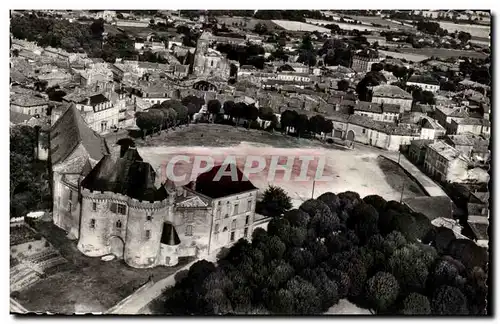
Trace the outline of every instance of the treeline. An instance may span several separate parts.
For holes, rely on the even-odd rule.
[[[297,314],[321,314],[345,298],[362,307],[371,309],[378,314],[431,315],[474,315],[485,314],[487,290],[486,286],[488,257],[486,250],[469,240],[456,239],[452,231],[443,227],[435,228],[424,215],[413,212],[405,205],[373,195],[362,199],[354,191],[337,194],[327,193],[303,203],[300,208],[285,212],[283,217],[276,215],[268,225],[268,231],[258,228],[253,233],[251,242],[241,239],[219,258],[216,264],[202,260],[194,264],[184,276],[178,275],[176,285],[165,293],[164,313],[179,315],[238,314],[268,313],[288,315]]]
[[[45,149],[49,148],[48,134],[39,132],[40,127],[33,127],[22,125],[10,128],[10,218],[25,216],[27,212],[41,209],[48,210],[52,204],[52,199],[51,190],[49,186],[50,179],[46,162],[36,160],[35,149],[40,139],[41,146]]]
[[[108,62],[114,63],[116,58],[132,59],[136,58],[138,53],[135,51],[133,41],[125,34],[109,35],[103,40],[104,24],[104,20],[95,20],[90,24],[86,24],[75,22],[70,22],[64,19],[55,19],[51,17],[42,17],[29,13],[22,15],[11,17],[11,25],[10,30],[14,38],[35,42],[38,46],[60,48],[71,53],[87,53],[89,57],[97,58],[101,58]]]

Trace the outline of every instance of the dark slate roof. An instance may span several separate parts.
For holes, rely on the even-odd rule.
[[[161,243],[164,244],[174,246],[180,244],[180,240],[175,228],[172,224],[168,223],[164,223],[163,228],[161,239]]]
[[[421,149],[422,147],[423,149],[426,145],[434,142],[434,140],[428,139],[416,139],[411,141],[411,146],[414,146]]]
[[[411,82],[424,84],[433,85],[439,85],[440,83],[433,77],[429,75],[414,75],[410,77],[407,82]]]
[[[78,103],[86,105],[95,106],[102,103],[110,101],[102,94],[96,94],[85,99]],[[89,99],[91,100],[88,100]]]
[[[224,170],[220,170],[226,174],[233,168],[236,168],[237,174],[237,181],[232,181],[232,177],[229,175],[222,176],[219,181],[214,181],[215,178],[223,165],[218,165],[211,169],[211,170],[199,175],[196,180],[196,189],[195,191],[211,198],[218,198],[232,195],[252,190],[257,189],[243,174],[239,168],[235,165],[226,165]]]
[[[104,155],[109,154],[109,149],[105,140],[90,128],[77,110],[75,104],[70,104],[62,115],[52,127],[50,132],[51,156],[52,164],[59,163],[68,157],[81,142],[91,158],[95,160],[100,160]]]
[[[149,163],[143,162],[136,149],[129,149],[122,158],[115,155],[105,155],[81,183],[82,187],[94,191],[108,191],[124,195],[142,201],[159,201],[163,200],[167,197],[167,193],[164,187],[156,188],[154,183],[156,174],[152,167]]]
[[[407,198],[402,201],[415,212],[421,213],[428,217],[431,221],[437,218],[441,217],[448,218],[452,219],[454,211],[458,209],[448,196],[441,196],[433,197],[423,196],[421,197]]]

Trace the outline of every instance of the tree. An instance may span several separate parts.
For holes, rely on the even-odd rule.
[[[248,105],[245,111],[245,115],[244,117],[249,121],[248,126],[249,128],[251,123],[251,122],[256,121],[258,117],[259,113],[258,107],[257,109],[254,104]]]
[[[236,103],[235,105],[234,101],[225,101],[223,106],[224,114],[228,115],[232,118],[234,118],[235,114],[235,110]]]
[[[212,117],[212,121],[216,120],[215,119],[215,116],[219,114],[221,109],[221,104],[219,100],[213,99],[208,102],[207,105],[208,112],[210,113]]]
[[[261,35],[266,34],[268,30],[266,25],[262,23],[257,23],[254,28],[254,30],[257,34]]]
[[[271,215],[276,217],[281,215],[291,208],[292,208],[291,199],[288,195],[282,188],[275,186],[270,185],[265,191],[263,195],[262,203],[265,208],[269,213]]]
[[[285,219],[287,219],[292,226],[300,227],[303,228],[307,228],[309,224],[310,218],[309,214],[301,209],[294,209],[287,211],[284,215]]]
[[[91,31],[93,36],[97,38],[102,38],[102,34],[104,31],[104,20],[102,19],[98,19],[100,20],[94,20],[93,22],[90,26]]]
[[[309,123],[309,118],[304,114],[298,114],[297,118],[293,121],[295,121],[294,125],[293,125],[295,129],[297,134],[299,137],[305,133],[307,131]]]
[[[420,292],[424,289],[428,274],[428,267],[420,257],[419,252],[414,246],[407,245],[399,249],[395,250],[391,257],[389,258],[387,266],[389,271],[397,278],[402,292]]]
[[[320,134],[322,130],[322,127],[325,121],[324,117],[320,115],[315,115],[309,119],[308,130],[314,134]]]
[[[324,134],[326,138],[327,133],[328,134],[331,134],[333,131],[333,123],[332,121],[328,119],[329,120],[324,120],[321,125],[321,130]]]
[[[340,206],[340,200],[336,194],[329,192],[328,192],[321,195],[316,199],[320,201],[321,201],[327,205],[330,209],[332,213],[337,211]]]
[[[282,131],[285,131],[288,135],[289,127],[294,127],[296,123],[296,119],[298,119],[298,114],[296,111],[286,110],[285,111],[281,113],[281,125]]]
[[[404,315],[431,315],[431,307],[428,298],[424,295],[416,293],[411,293],[403,300],[403,304],[400,312]]]
[[[457,288],[445,285],[444,285],[437,288],[432,297],[432,301],[431,305],[434,314],[441,315],[468,315],[467,302],[466,298],[461,291]]]
[[[457,36],[457,37],[460,41],[460,42],[464,44],[468,43],[471,39],[471,34],[463,31],[460,31]]]
[[[367,285],[366,289],[367,295],[367,299],[372,307],[379,312],[382,312],[386,310],[395,302],[399,292],[399,286],[398,282],[395,277],[391,274],[386,272],[379,272],[367,281]]]
[[[378,218],[379,216],[377,210],[372,206],[364,203],[360,203],[354,207],[351,215],[347,221],[346,224],[349,228],[353,229],[362,242],[367,242],[370,237],[378,233]]]
[[[339,91],[347,91],[349,89],[349,85],[350,85],[348,80],[342,79],[337,82],[337,87]]]

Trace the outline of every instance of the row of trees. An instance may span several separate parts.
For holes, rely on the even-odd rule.
[[[253,232],[251,243],[242,238],[213,264],[204,260],[194,264],[183,278],[179,277],[176,285],[165,293],[164,312],[170,314],[250,314],[270,312],[276,314],[316,314],[324,312],[344,298],[379,314],[460,315],[485,313],[487,268],[487,252],[470,240],[455,239],[452,231],[445,228],[435,229],[424,215],[412,212],[406,206],[394,201],[387,202],[379,196],[368,196],[362,199],[354,191],[337,194],[327,193],[303,203],[299,209],[293,209],[274,217],[268,225],[267,231],[259,228]]]
[[[333,132],[333,124],[331,120],[327,120],[321,115],[316,115],[309,118],[306,114],[301,114],[294,110],[286,110],[281,113],[281,130],[287,134],[293,129],[294,133],[300,137],[308,133],[315,134],[327,134]]]
[[[10,218],[25,216],[27,212],[39,209],[47,209],[51,206],[52,200],[51,191],[49,186],[50,180],[46,163],[36,160],[35,152],[39,139],[42,147],[48,150],[48,133],[39,133],[39,127],[22,126],[11,127],[10,132]]]
[[[189,123],[190,119],[190,116],[197,112],[195,104],[190,103],[187,108],[181,101],[172,99],[159,104],[154,105],[146,111],[136,113],[136,123],[143,133],[143,137],[148,133],[160,132],[176,126]]]

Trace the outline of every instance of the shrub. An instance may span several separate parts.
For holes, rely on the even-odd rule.
[[[367,285],[366,289],[367,295],[367,299],[373,308],[378,311],[382,311],[386,310],[394,303],[397,298],[399,291],[399,286],[398,282],[395,277],[391,274],[386,272],[379,272],[367,281]]]
[[[403,304],[400,312],[404,315],[431,315],[431,307],[428,298],[424,295],[416,293],[411,293],[403,300]]]

